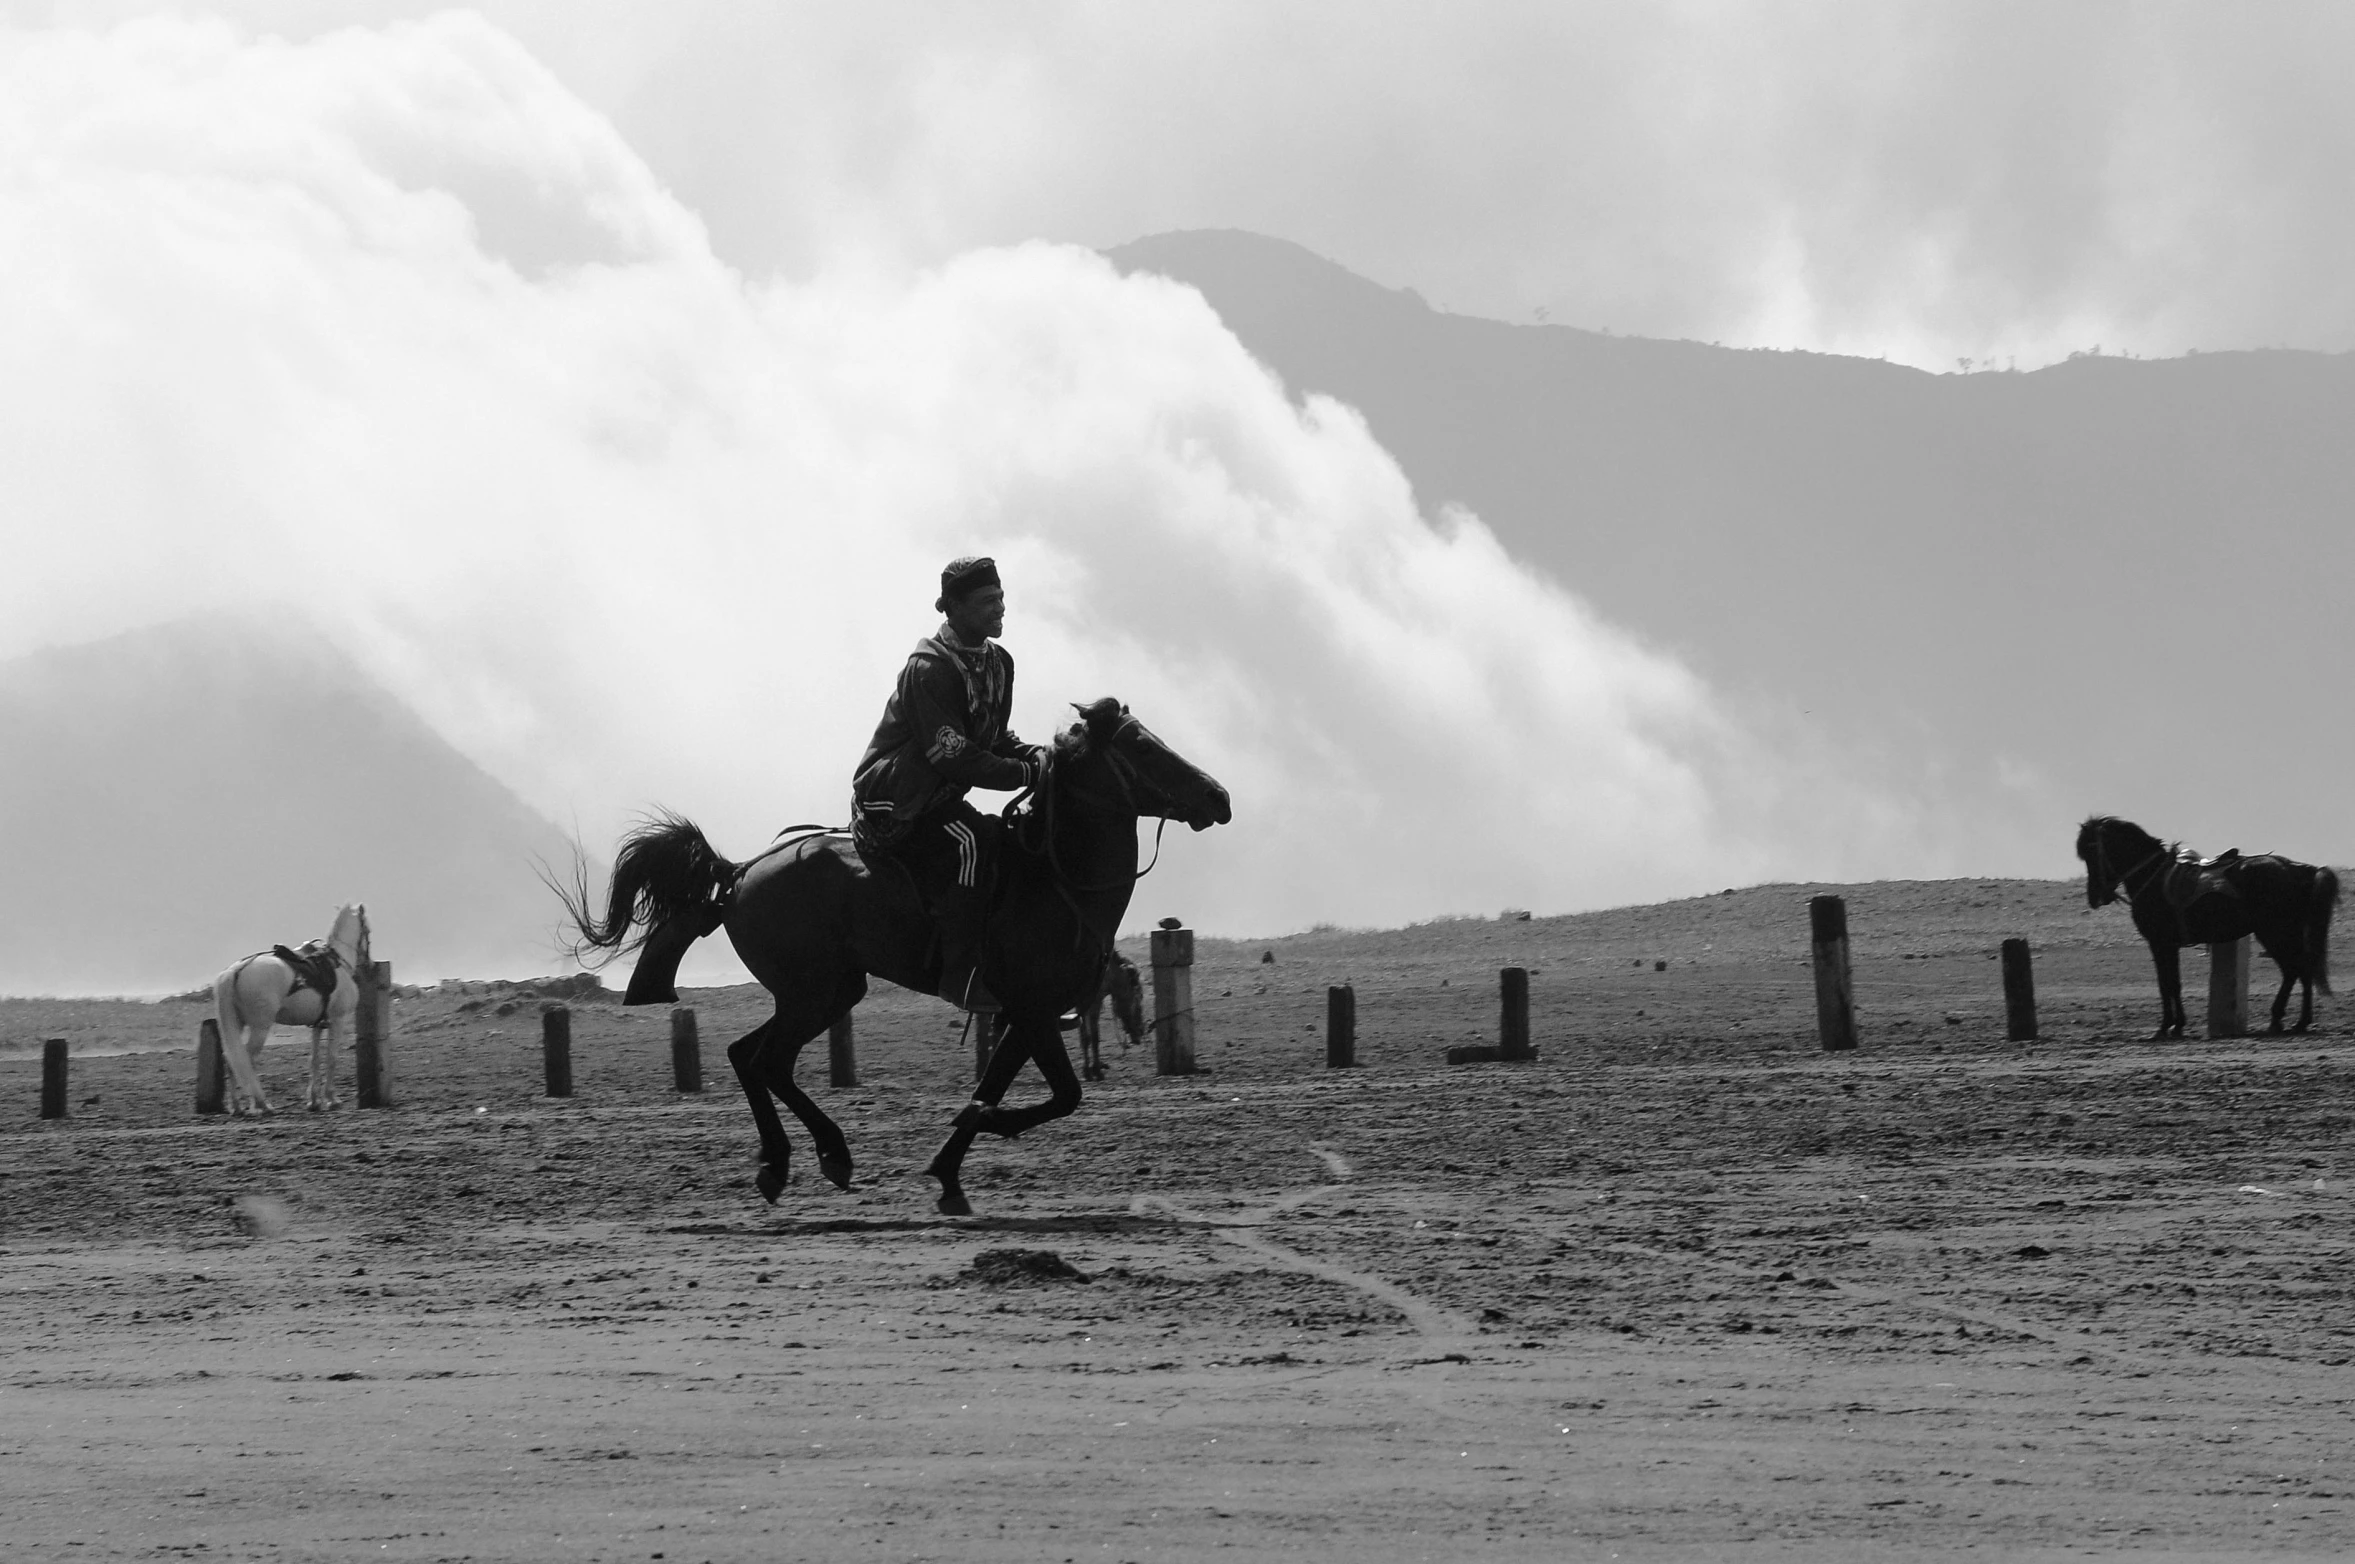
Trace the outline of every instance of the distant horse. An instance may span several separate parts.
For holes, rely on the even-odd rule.
[[[1101,1056],[1101,1030],[1104,1001],[1109,1001],[1124,1035],[1123,1047],[1141,1044],[1144,1030],[1141,981],[1135,965],[1115,950],[1110,957],[1104,994],[1081,1008],[1077,1021],[1081,1045],[1081,1074],[1085,1080],[1105,1080],[1107,1071]]]
[[[847,1189],[853,1164],[841,1130],[791,1079],[799,1050],[860,1002],[870,974],[922,992],[938,992],[941,965],[928,917],[909,877],[889,865],[871,868],[839,832],[799,836],[739,866],[720,857],[690,820],[663,815],[619,844],[603,917],[593,911],[585,882],[558,889],[584,950],[641,950],[626,1002],[668,1002],[678,959],[693,940],[724,926],[739,957],[777,1002],[775,1016],[729,1046],[729,1057],[747,1094],[763,1146],[756,1186],[773,1204],[787,1181],[791,1150],[770,1094],[787,1105],[810,1133],[824,1177]],[[1168,747],[1114,699],[1075,708],[1081,720],[1056,738],[1036,789],[1007,818],[982,965],[986,984],[1002,999],[1005,1029],[979,1084],[925,1173],[940,1182],[939,1210],[967,1215],[960,1167],[973,1138],[983,1130],[1008,1139],[1077,1108],[1082,1095],[1057,1022],[1095,994],[1137,877],[1139,818],[1180,819],[1197,831],[1231,820],[1230,797],[1217,782]],[[1051,1091],[1049,1100],[1007,1110],[999,1102],[1025,1062],[1036,1062]]]
[[[2178,952],[2185,945],[2226,943],[2250,934],[2281,970],[2282,984],[2272,1005],[2270,1031],[2281,1034],[2291,986],[2303,985],[2297,1033],[2310,1029],[2315,991],[2330,994],[2328,967],[2329,928],[2340,891],[2335,872],[2274,855],[2230,856],[2214,865],[2202,865],[2132,823],[2113,817],[2093,817],[2082,823],[2075,852],[2087,866],[2087,901],[2097,908],[2116,901],[2123,885],[2137,929],[2151,949],[2161,993],[2163,1018],[2153,1040],[2182,1037],[2186,1026]]]
[[[341,1106],[335,1087],[335,1052],[347,1043],[358,1002],[357,970],[369,960],[369,932],[364,906],[353,904],[340,908],[327,938],[290,951],[282,946],[244,958],[217,976],[213,986],[231,1112],[274,1112],[261,1083],[260,1060],[274,1024],[308,1026],[312,1034],[306,1106],[313,1111]]]

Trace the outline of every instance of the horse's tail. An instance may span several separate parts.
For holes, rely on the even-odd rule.
[[[2316,990],[2327,995],[2332,992],[2329,979],[2329,930],[2340,892],[2338,877],[2332,869],[2325,867],[2317,869],[2310,891],[2306,926],[2310,976]]]
[[[642,946],[647,934],[632,932],[640,924],[649,932],[677,916],[710,914],[740,872],[738,867],[715,852],[697,826],[683,816],[660,810],[623,840],[617,852],[602,918],[595,911],[583,866],[576,862],[570,888],[550,881],[579,937],[571,948],[576,960],[607,959]]]
[[[232,1042],[242,1042],[244,1036],[242,1018],[236,999],[236,985],[248,962],[242,959],[218,974],[213,984],[216,1022],[223,1048],[231,1046]]]

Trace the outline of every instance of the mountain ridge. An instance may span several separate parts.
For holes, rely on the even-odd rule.
[[[2327,670],[2355,660],[2345,584],[2355,573],[2354,357],[2268,349],[2152,361],[2085,355],[2037,370],[1939,374],[1878,360],[1672,342],[1447,314],[1286,242],[1230,230],[1154,235],[1105,252],[1115,265],[1192,285],[1295,396],[1321,392],[1355,407],[1405,471],[1427,513],[1455,503],[1474,511],[1516,558],[1565,586],[1644,642],[1671,652],[1766,722],[1798,724],[1864,751],[1905,755],[1930,795],[2031,793],[2062,834],[2087,812],[2127,813],[2167,836],[2267,841],[2306,858],[2355,858],[2355,826],[2341,818],[2330,775],[2355,763],[2355,736],[2307,720],[2327,698]],[[2293,736],[2306,755],[2250,775],[2248,749],[2273,736]]]

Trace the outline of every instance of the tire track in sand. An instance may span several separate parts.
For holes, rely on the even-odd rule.
[[[1384,1277],[1306,1255],[1270,1239],[1254,1230],[1277,1216],[1337,1192],[1344,1185],[1332,1182],[1288,1191],[1236,1217],[1218,1217],[1192,1210],[1159,1196],[1137,1196],[1129,1210],[1139,1215],[1156,1212],[1215,1231],[1220,1237],[1280,1267],[1345,1286],[1381,1302],[1405,1317],[1437,1355],[1420,1361],[1449,1363],[1469,1361],[1469,1351],[1480,1342],[1476,1324],[1469,1318],[1433,1304]],[[1304,1148],[1321,1161],[1336,1180],[1349,1180],[1354,1171],[1343,1156],[1318,1142]]]

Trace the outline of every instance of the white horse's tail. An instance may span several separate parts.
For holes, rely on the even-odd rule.
[[[241,1043],[245,1034],[242,1015],[237,1003],[236,985],[248,964],[248,960],[240,960],[217,976],[213,985],[216,1019],[224,1049],[235,1043]]]

